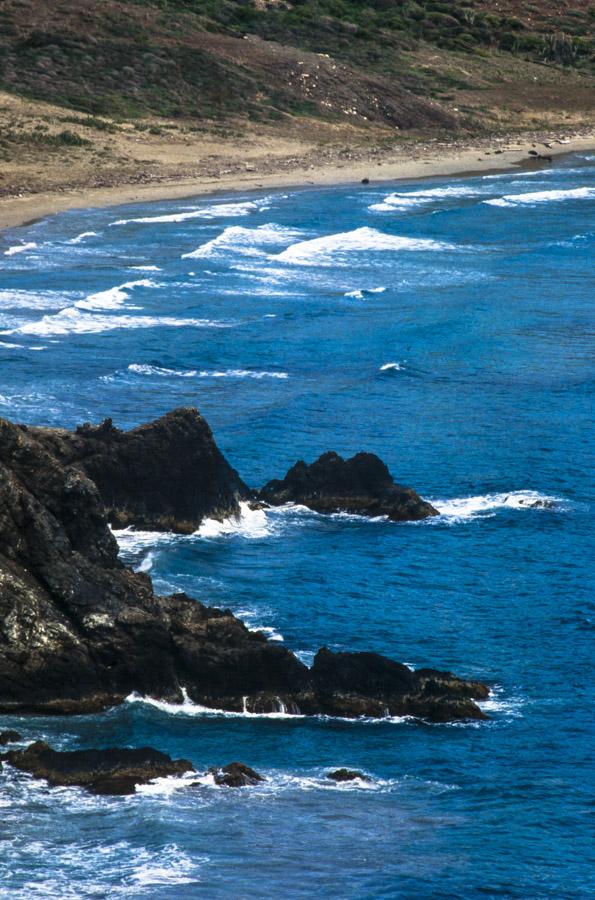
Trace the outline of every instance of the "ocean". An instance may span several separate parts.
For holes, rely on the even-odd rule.
[[[179,406],[196,406],[208,420],[219,446],[247,483],[256,487],[331,448],[346,456],[362,450],[378,453],[398,482],[412,486],[440,510],[440,517],[413,524],[339,514],[327,517],[300,508],[250,511],[238,522],[207,522],[191,537],[126,530],[117,534],[124,561],[150,574],[160,593],[182,590],[211,605],[225,607],[311,663],[316,648],[380,651],[413,667],[433,666],[490,683],[489,722],[431,726],[408,719],[346,721],[286,715],[237,715],[136,697],[104,714],[64,718],[0,716],[0,725],[60,748],[149,745],[195,762],[198,770],[239,759],[267,776],[262,786],[233,790],[168,778],[126,798],[94,797],[78,789],[52,788],[6,766],[0,774],[0,895],[9,898],[358,898],[578,898],[592,896],[593,722],[593,238],[595,234],[595,155],[575,153],[540,169],[472,177],[239,194],[63,213],[0,235],[0,415],[11,420],[68,427],[109,417],[126,429]],[[325,774],[340,765],[363,770],[373,781],[334,785]]]

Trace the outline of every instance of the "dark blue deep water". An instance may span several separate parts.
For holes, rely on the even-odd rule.
[[[347,722],[277,716],[228,716],[137,700],[105,714],[67,719],[1,717],[0,724],[65,748],[148,744],[194,761],[198,769],[240,758],[268,776],[264,787],[239,791],[159,783],[128,799],[95,798],[73,789],[53,789],[6,768],[0,776],[0,894],[12,898],[502,898],[575,898],[593,895],[592,840],[593,432],[593,237],[595,233],[595,156],[569,156],[548,170],[483,177],[225,197],[65,213],[0,236],[0,415],[19,421],[67,426],[111,416],[120,427],[133,426],[181,405],[196,405],[207,418],[223,451],[252,486],[279,476],[300,456],[309,461],[325,450],[378,452],[397,480],[414,486],[443,512],[435,522],[400,524],[290,510],[250,514],[240,523],[207,523],[193,537],[120,533],[123,558],[151,574],[161,592],[183,589],[205,602],[228,607],[308,660],[316,648],[375,649],[414,666],[433,665],[491,683],[490,722],[435,727],[409,721]],[[361,767],[374,778],[372,786],[337,787],[323,778],[330,766]],[[531,508],[526,501],[549,498],[551,508]]]

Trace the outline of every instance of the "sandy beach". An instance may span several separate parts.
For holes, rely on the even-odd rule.
[[[339,153],[317,161],[314,151],[291,157],[292,144],[287,144],[287,153],[261,159],[256,154],[247,166],[241,147],[235,151],[227,142],[221,147],[230,173],[195,175],[176,178],[164,178],[139,184],[124,183],[110,186],[55,190],[6,196],[0,202],[0,228],[14,228],[65,210],[185,198],[197,195],[276,188],[358,183],[367,178],[371,183],[378,182],[441,176],[458,176],[503,171],[513,168],[542,168],[548,165],[548,157],[595,149],[595,132],[566,136],[529,133],[480,139],[463,146],[462,141],[451,142],[426,141],[392,150],[370,147],[347,154],[344,162]],[[540,154],[540,158],[531,155],[531,151]]]

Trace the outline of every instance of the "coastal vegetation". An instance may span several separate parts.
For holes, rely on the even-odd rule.
[[[592,124],[595,89],[595,5],[579,0],[560,6],[546,0],[496,2],[424,0],[223,0],[109,0],[90,10],[71,0],[56,4],[43,0],[5,0],[0,10],[0,156],[7,165],[0,181],[0,194],[43,189],[52,180],[41,164],[51,153],[54,181],[70,186],[115,184],[192,175],[210,173],[204,159],[214,154],[202,138],[218,142],[215,150],[237,151],[238,140],[257,141],[261,151],[280,139],[288,145],[272,153],[286,157],[323,149],[335,157],[341,147],[381,147],[431,137],[451,140],[524,131],[588,128]]]

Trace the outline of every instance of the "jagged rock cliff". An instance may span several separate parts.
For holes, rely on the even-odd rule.
[[[50,428],[29,428],[29,436],[46,449],[64,466],[72,466],[85,473],[96,485],[111,523],[120,527],[131,525],[141,528],[188,533],[195,531],[205,517],[225,517],[239,512],[238,501],[248,496],[249,490],[218,449],[209,426],[195,408],[179,408],[152,422],[125,432],[113,426],[110,419],[95,427],[88,424],[81,426],[73,433],[66,430]]]
[[[228,611],[208,607],[182,594],[157,597],[147,576],[128,569],[119,561],[117,544],[108,527],[108,514],[131,524],[198,521],[194,517],[232,509],[246,487],[215,447],[210,430],[195,410],[176,410],[154,423],[124,434],[107,423],[95,430],[86,426],[74,433],[12,424],[0,418],[0,711],[68,713],[97,710],[122,701],[131,691],[173,701],[181,701],[186,690],[190,700],[215,708],[258,711],[287,710],[343,716],[409,714],[437,721],[485,717],[472,698],[486,698],[486,686],[429,670],[415,671],[378,655],[319,652],[310,670],[288,650],[249,630]]]

